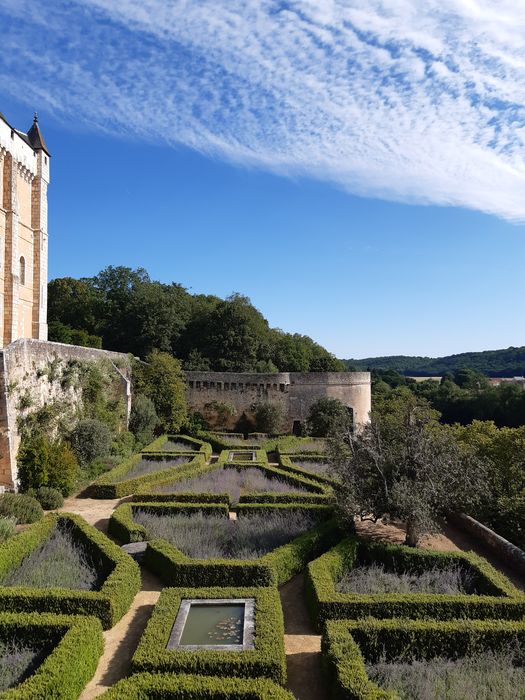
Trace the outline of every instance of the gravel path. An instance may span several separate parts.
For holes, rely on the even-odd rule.
[[[305,601],[304,590],[304,574],[296,576],[280,588],[280,596],[284,615],[285,629],[285,644],[288,678],[287,688],[291,691],[298,700],[324,700],[328,697],[321,668],[321,655],[320,650],[321,638],[312,627]]]
[[[142,568],[142,589],[135,597],[129,610],[119,622],[112,628],[104,632],[104,651],[99,663],[95,674],[80,696],[80,700],[90,700],[101,694],[118,681],[127,675],[129,664],[160,594],[162,587],[160,580]]]

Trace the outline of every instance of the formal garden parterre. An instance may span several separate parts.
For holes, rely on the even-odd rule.
[[[98,479],[85,493],[103,498],[127,497],[112,512],[108,533],[120,543],[144,542],[146,547],[141,564],[159,577],[165,586],[130,663],[129,676],[102,695],[110,700],[141,698],[279,700],[294,697],[283,687],[286,681],[283,616],[277,587],[306,569],[306,596],[313,619],[322,635],[322,659],[330,698],[398,700],[415,692],[436,692],[439,677],[444,676],[453,684],[475,675],[476,688],[492,679],[504,688],[521,680],[525,643],[525,596],[487,562],[471,553],[436,552],[348,537],[333,508],[338,482],[331,471],[325,441],[297,438],[274,439],[264,435],[239,436],[215,435],[213,441],[220,454],[212,460],[212,446],[200,438],[167,433]],[[0,611],[0,643],[0,653],[19,674],[0,698],[76,698],[93,673],[101,650],[101,626],[107,630],[123,616],[140,586],[139,566],[121,548],[78,516],[52,513],[0,546]],[[240,630],[236,617],[219,617],[240,604],[251,619],[251,647],[219,641]],[[199,646],[183,644],[184,633],[207,613],[207,604],[219,620]],[[269,464],[268,449],[277,453],[278,464]],[[487,675],[481,681],[471,669],[473,664]],[[72,648],[81,661],[70,669]],[[3,635],[12,641],[2,648]]]
[[[455,552],[437,552],[384,543],[364,541],[355,537],[345,539],[320,557],[307,565],[306,592],[312,614],[320,629],[326,620],[364,618],[370,616],[380,618],[400,617],[415,618],[427,617],[442,620],[468,618],[522,619],[525,615],[525,596],[504,576],[498,572],[485,560],[473,553]],[[449,573],[459,571],[460,577],[467,585],[451,593],[421,592],[369,592],[365,589],[358,592],[342,592],[338,590],[338,582],[348,573],[358,569],[365,569],[378,564],[396,576],[412,574],[415,579],[429,571],[434,579],[442,572]]]

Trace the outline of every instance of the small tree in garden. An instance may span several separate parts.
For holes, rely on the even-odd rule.
[[[142,393],[153,401],[162,429],[167,432],[178,432],[187,419],[187,407],[185,395],[185,382],[181,364],[178,360],[168,353],[154,351],[148,356],[146,363],[136,363],[133,372],[134,389],[136,393]]]
[[[307,431],[309,435],[317,437],[326,437],[336,432],[341,432],[351,428],[352,420],[348,409],[342,402],[335,398],[324,397],[318,400],[311,406],[307,420]]]
[[[77,425],[70,435],[70,441],[72,449],[81,466],[85,467],[95,459],[109,454],[112,440],[112,434],[108,426],[104,423],[96,419],[83,419]]]
[[[133,400],[129,425],[129,429],[134,435],[137,441],[143,445],[150,443],[153,438],[155,429],[159,423],[159,419],[153,401],[146,396],[138,393]]]
[[[270,434],[277,434],[281,431],[283,422],[284,414],[283,408],[280,404],[268,402],[259,402],[254,405],[253,410],[255,418],[255,422],[257,431]]]
[[[397,390],[387,399],[377,401],[371,416],[371,423],[355,436],[351,430],[344,431],[334,442],[332,449],[335,470],[341,482],[337,497],[340,510],[345,518],[353,521],[354,516],[374,521],[386,517],[403,521],[406,526],[406,544],[416,546],[422,534],[435,531],[439,518],[449,511],[468,509],[476,504],[484,492],[486,480],[486,462],[460,445],[450,429],[438,423],[439,414],[405,390]]]

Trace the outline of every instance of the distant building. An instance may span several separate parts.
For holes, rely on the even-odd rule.
[[[270,402],[282,406],[286,425],[282,427],[289,432],[300,433],[306,421],[311,406],[320,398],[330,397],[340,400],[348,409],[357,431],[370,421],[371,401],[371,376],[369,372],[283,373],[267,374],[186,371],[188,405],[191,409],[205,413],[209,407],[219,403],[230,404],[235,411],[223,427],[228,428],[235,428],[239,417],[243,414],[249,420],[253,420],[253,406],[259,402]]]
[[[20,338],[47,340],[47,269],[48,247],[47,212],[47,189],[50,179],[50,155],[40,131],[36,113],[31,128],[25,133],[16,129],[8,123],[0,112],[0,348]]]
[[[525,390],[525,377],[519,376],[514,377],[504,377],[488,378],[488,381],[491,386],[499,386],[505,383],[510,383],[519,385],[523,389]]]

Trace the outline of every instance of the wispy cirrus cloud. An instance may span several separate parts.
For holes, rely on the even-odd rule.
[[[3,40],[0,49],[0,89],[96,129],[186,145],[212,155],[292,175],[305,175],[328,180],[354,193],[402,201],[464,206],[515,220],[525,221],[525,6],[513,0],[311,0],[295,1],[235,0],[50,0],[44,5],[33,0],[1,0],[0,7]]]

